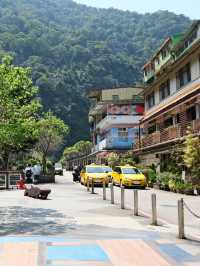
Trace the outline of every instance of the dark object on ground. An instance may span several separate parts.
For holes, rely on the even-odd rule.
[[[32,178],[28,177],[26,179],[26,184],[32,184],[33,181]]]
[[[51,191],[50,189],[39,189],[41,188],[34,186],[29,187],[31,188],[26,188],[24,194],[24,196],[27,196],[38,199],[47,199],[48,195],[52,192]]]
[[[73,177],[73,182],[80,182],[80,174],[76,172],[74,172],[72,173]]]

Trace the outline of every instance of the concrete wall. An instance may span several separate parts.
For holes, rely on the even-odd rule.
[[[192,57],[188,63],[190,62],[191,72],[191,82],[194,81],[200,77],[200,57],[198,53],[196,53],[196,55]],[[179,91],[177,87],[176,74],[180,68],[186,65],[186,63],[182,64],[184,65],[180,65],[179,69],[177,69],[172,73],[170,77],[168,77],[170,80],[170,95],[173,95]],[[157,105],[161,102],[159,98],[159,88],[161,83],[160,83],[154,87],[155,97],[155,105]],[[147,105],[146,96],[145,99],[145,111],[147,111]],[[151,107],[149,110],[150,110],[155,107]],[[167,81],[166,80],[166,79],[162,81],[163,82]],[[184,89],[184,87],[180,88],[183,89]],[[166,98],[166,99],[170,97],[170,96]]]
[[[191,64],[191,76],[192,80],[193,80],[197,79],[200,75],[200,62],[199,57],[194,57],[193,59],[192,57]]]
[[[134,88],[120,88],[116,89],[102,90],[102,101],[112,101],[113,99],[112,95],[117,95],[119,96],[119,100],[132,100],[134,95],[137,95],[143,91],[143,89],[141,88],[137,88],[138,87]]]
[[[140,162],[141,160],[140,164],[146,166],[148,166],[154,164],[156,166],[160,163],[160,159],[158,158],[156,158],[156,153],[150,153],[148,154],[144,154],[139,156]]]

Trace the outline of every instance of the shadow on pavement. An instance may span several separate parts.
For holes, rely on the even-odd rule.
[[[61,234],[67,232],[67,230],[71,230],[75,229],[76,224],[76,220],[72,217],[63,215],[62,213],[52,209],[34,208],[26,208],[18,206],[13,207],[6,207],[0,208],[0,236],[9,235],[17,235],[21,234],[36,235],[50,235]]]

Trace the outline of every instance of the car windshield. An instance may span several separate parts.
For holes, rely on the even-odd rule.
[[[112,172],[112,169],[109,167],[87,167],[87,172],[90,173],[101,173]]]
[[[55,166],[55,168],[62,168],[62,164],[58,163],[56,163]]]
[[[135,168],[124,168],[123,170],[122,168],[122,173],[125,174],[140,174],[141,173],[140,170],[139,170]]]

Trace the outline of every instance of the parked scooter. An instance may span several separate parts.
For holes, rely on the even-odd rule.
[[[80,177],[81,167],[76,166],[73,171],[72,173],[73,177],[73,182],[80,182]]]

